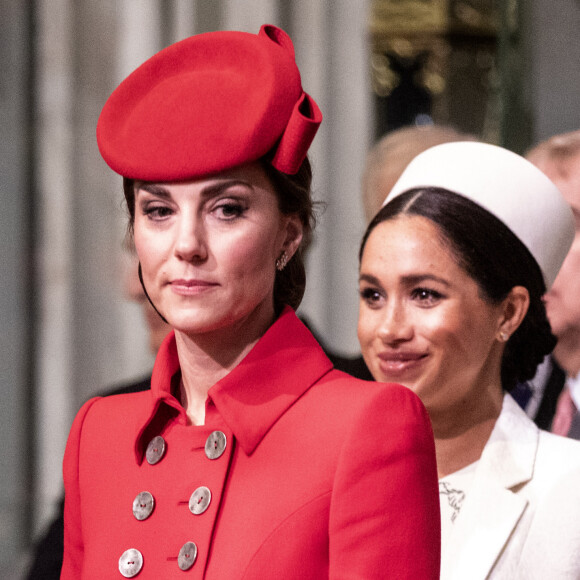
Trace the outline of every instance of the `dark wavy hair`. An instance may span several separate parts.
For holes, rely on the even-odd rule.
[[[450,248],[458,263],[477,284],[482,298],[492,304],[497,304],[507,297],[512,287],[523,286],[528,290],[530,298],[529,308],[523,321],[507,342],[502,359],[501,374],[503,390],[511,390],[516,383],[531,379],[544,356],[552,351],[557,341],[551,330],[542,297],[547,289],[539,266],[529,251],[516,235],[501,221],[479,205],[462,196],[442,188],[420,188],[410,190],[396,197],[380,210],[368,226],[361,243],[359,255],[360,261],[369,236],[377,225],[402,215],[420,216],[428,219],[438,227],[441,242]]]
[[[306,283],[304,259],[304,253],[310,243],[316,222],[311,190],[312,178],[312,172],[310,160],[306,157],[296,174],[290,175],[285,174],[274,168],[266,157],[261,160],[261,164],[268,178],[274,187],[281,213],[285,215],[298,214],[303,227],[303,238],[299,248],[282,271],[276,271],[276,275],[274,287],[274,304],[277,315],[286,304],[296,310],[303,299]],[[129,216],[128,231],[128,236],[132,238],[135,218],[135,180],[123,177],[123,189]]]

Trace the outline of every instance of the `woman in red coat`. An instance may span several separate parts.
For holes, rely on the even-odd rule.
[[[124,189],[145,290],[156,309],[174,328],[159,350],[149,392],[92,399],[81,409],[72,427],[65,457],[65,549],[62,579],[203,577],[208,579],[439,578],[439,511],[433,437],[425,409],[415,395],[401,386],[362,382],[334,369],[318,344],[294,314],[304,291],[304,271],[300,248],[312,231],[311,169],[306,154],[322,117],[313,99],[303,92],[290,38],[277,27],[263,26],[258,35],[236,32],[218,32],[192,37],[159,52],[128,77],[106,102],[96,129],[100,150],[110,167],[124,177]]]

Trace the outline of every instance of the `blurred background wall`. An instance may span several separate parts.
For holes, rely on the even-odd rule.
[[[0,500],[0,578],[15,578],[25,565],[27,549],[51,516],[61,492],[61,460],[68,430],[78,406],[95,392],[146,373],[152,365],[141,311],[123,297],[123,250],[125,219],[120,180],[101,160],[95,142],[95,125],[104,100],[127,73],[164,46],[192,34],[218,29],[237,29],[256,32],[264,21],[283,26],[293,38],[305,89],[317,100],[326,118],[312,148],[316,198],[327,203],[308,257],[308,288],[301,310],[325,344],[345,355],[357,354],[357,248],[365,226],[359,190],[367,148],[382,134],[404,124],[445,122],[520,152],[552,134],[580,128],[580,2],[576,0],[359,0],[31,0],[0,0],[0,185],[1,311]]]

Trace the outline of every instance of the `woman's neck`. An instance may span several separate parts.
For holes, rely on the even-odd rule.
[[[201,425],[205,424],[205,406],[209,389],[224,377],[241,362],[266,331],[273,321],[256,320],[251,317],[226,328],[202,334],[192,335],[176,330],[175,335],[181,370],[180,399],[192,424]]]
[[[500,386],[491,390],[484,391],[482,398],[472,402],[463,401],[453,408],[448,408],[441,411],[428,410],[431,420],[434,433],[438,474],[440,478],[457,471],[479,459],[488,440],[501,411],[503,400],[503,393]]]

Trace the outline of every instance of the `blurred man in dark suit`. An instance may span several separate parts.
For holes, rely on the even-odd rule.
[[[573,210],[576,222],[576,237],[554,284],[546,296],[546,308],[553,332],[559,340],[550,358],[545,362],[532,382],[532,396],[525,409],[541,428],[549,429],[558,434],[580,439],[580,347],[580,130],[572,132],[555,136],[536,146],[527,153],[526,157],[539,168],[555,183]]]

